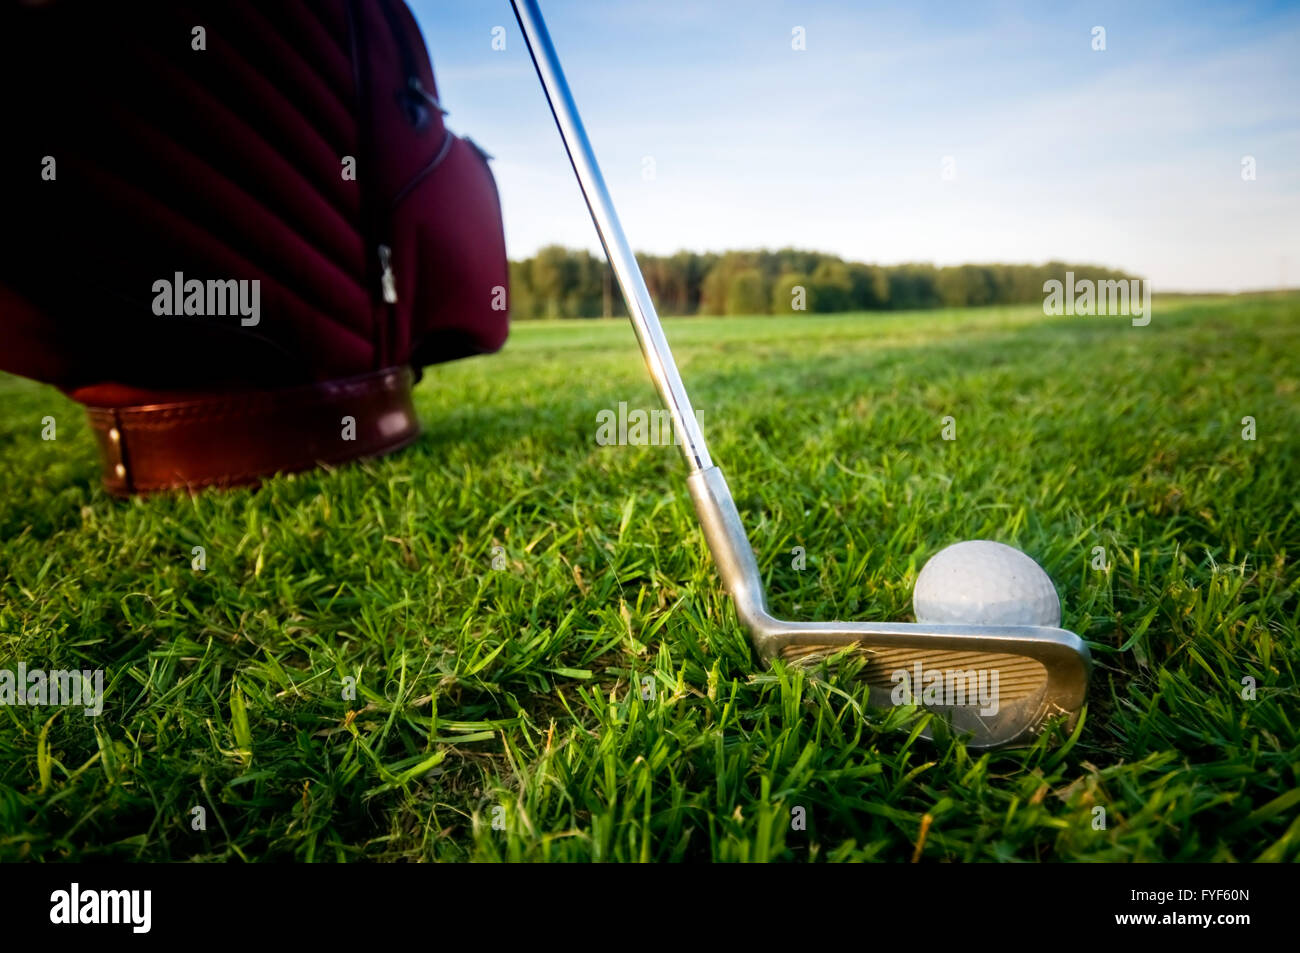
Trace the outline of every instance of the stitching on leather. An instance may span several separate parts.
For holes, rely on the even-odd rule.
[[[194,487],[209,487],[233,485],[267,478],[277,473],[299,472],[315,468],[320,464],[341,465],[399,450],[415,442],[419,435],[418,427],[391,443],[369,447],[354,455],[332,461],[319,458],[301,458],[289,463],[275,465],[274,469],[249,471],[233,474],[223,474],[207,479],[183,481],[137,483],[133,484],[135,492],[147,492]]]
[[[168,81],[177,80],[188,82],[191,101],[197,93],[206,100],[202,107],[220,109],[248,136],[256,139],[289,166],[299,170],[302,157],[288,154],[219,98],[217,91],[198,82],[174,63],[146,49],[141,54],[161,76],[165,75]],[[323,129],[319,128],[308,115],[297,109],[279,88],[270,83],[245,56],[245,51],[230,43],[230,49],[255,80],[263,85],[262,90],[249,90],[254,93],[269,94],[279,97],[288,111],[298,115],[320,145],[335,151],[337,147]],[[332,203],[328,195],[311,180],[304,176],[302,181],[344,220],[348,220],[347,210]],[[353,106],[340,100],[339,107],[355,124],[357,120]],[[166,73],[157,69],[160,64],[168,69]]]
[[[195,411],[208,408],[255,409],[270,406],[283,406],[285,402],[326,402],[335,395],[346,396],[354,395],[357,391],[370,392],[410,390],[411,373],[408,368],[389,369],[378,372],[277,391],[263,391],[212,398],[148,405],[158,409],[143,409],[139,406],[126,405],[119,407],[87,406],[88,414],[99,419],[110,420],[123,413],[146,417],[161,415],[171,411]]]
[[[153,199],[151,195],[133,183],[101,167],[91,168],[87,167],[88,177],[99,177],[115,189],[122,206],[151,207],[158,214],[171,219],[167,224],[168,231],[189,230],[196,235],[201,233],[209,240],[214,242],[251,271],[258,267],[226,240],[175,211],[166,205]],[[367,332],[351,327],[301,296],[282,276],[262,269],[288,297],[292,298],[306,314],[323,319],[340,330],[350,335],[368,347],[372,346]],[[241,332],[272,344],[284,351],[284,346],[271,338],[242,328]]]
[[[171,429],[188,424],[200,424],[205,423],[214,424],[226,421],[238,421],[246,419],[251,415],[234,413],[212,414],[195,413],[188,415],[177,415],[155,420],[135,422],[125,422],[123,432],[128,435],[137,435]],[[316,409],[322,412],[330,410],[330,405],[319,405]],[[332,409],[338,410],[347,410],[346,406],[339,405]],[[414,415],[406,413],[406,408],[400,408],[406,416],[414,417]]]
[[[265,23],[272,25],[281,45],[288,50],[317,82],[319,86],[327,90],[331,98],[347,112],[348,108],[338,89],[334,87],[330,77],[319,68],[321,64],[314,59],[310,59],[302,53],[299,43],[294,41],[299,38],[285,32],[283,22],[273,18],[275,13],[274,5],[266,5],[274,11],[252,8],[251,12]],[[318,25],[319,32],[332,42],[334,39],[328,30],[311,9],[311,3],[301,5]],[[245,59],[243,52],[239,50],[241,59]]]
[[[317,6],[310,3],[298,3],[298,7],[306,11],[318,24],[321,32],[329,38],[337,51],[344,59],[348,59],[348,50],[339,44],[338,38],[331,33],[329,27]]]
[[[349,270],[347,262],[336,259],[334,255],[312,241],[300,222],[285,215],[282,210],[271,206],[225,170],[209,162],[186,143],[167,135],[163,131],[141,123],[139,136],[147,146],[151,137],[157,137],[184,155],[187,169],[200,169],[232,190],[267,217],[281,226],[307,249],[315,255],[356,291],[364,295],[367,290],[366,281]],[[247,228],[247,219],[219,223],[226,235],[216,232],[218,211],[212,217],[205,216],[205,231],[228,248],[235,248],[227,240],[230,227]],[[327,199],[313,182],[301,175],[291,160],[259,136],[260,141],[292,171],[316,198]],[[323,312],[324,316],[341,324],[340,320],[326,313],[329,303],[323,298],[308,298],[294,287],[294,293],[314,311]],[[325,204],[345,228],[355,233],[355,224],[344,211],[335,209],[326,200]],[[289,276],[281,271],[262,266],[262,271],[276,279],[283,287],[292,288]],[[214,104],[225,110],[235,119],[237,125],[249,130],[249,135],[256,135],[255,131],[223,105],[212,100]]]
[[[274,56],[281,50],[296,61],[343,113],[355,122],[356,118],[347,102],[326,76],[317,69],[317,64],[303,55],[296,38],[285,33],[280,22],[269,17],[255,5],[249,4],[243,12],[255,21],[250,25],[275,39],[267,42],[267,48],[257,51],[257,55],[264,53]],[[295,106],[293,96],[270,80],[256,65],[256,60],[250,57],[251,43],[241,43],[224,30],[222,40],[253,81],[253,87],[246,87],[254,96],[275,96],[308,127],[322,143],[333,145],[327,131],[314,121],[316,117]],[[193,87],[201,90],[218,99],[214,90],[194,80]],[[250,124],[242,123],[250,134],[262,138]],[[266,144],[279,154],[279,150],[268,142]],[[244,27],[245,23],[236,23],[235,28]],[[285,155],[286,161],[293,165],[293,160]],[[222,26],[231,27],[229,21]],[[280,49],[271,49],[272,44]]]

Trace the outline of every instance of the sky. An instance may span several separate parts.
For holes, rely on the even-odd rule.
[[[1242,290],[1300,286],[1300,0],[1283,3],[953,3],[735,0],[540,0],[544,14],[629,240],[636,250],[654,253],[794,246],[876,263],[1044,262],[1052,259],[1120,268],[1149,279],[1155,291]],[[507,0],[410,0],[429,47],[449,127],[488,150],[502,197],[509,256],[520,259],[553,242],[599,252],[600,247]],[[504,28],[505,50],[492,49],[496,27]],[[1104,27],[1104,50],[1095,50],[1095,27]],[[805,50],[791,48],[801,26]]]

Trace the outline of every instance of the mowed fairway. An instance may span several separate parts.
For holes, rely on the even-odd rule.
[[[840,668],[804,671],[757,662],[712,569],[672,446],[598,446],[598,411],[658,407],[629,326],[619,321],[519,324],[503,354],[429,369],[417,395],[426,433],[415,447],[383,461],[274,480],[258,490],[113,502],[99,489],[92,441],[81,409],[48,387],[0,379],[0,668],[105,669],[107,694],[103,716],[46,707],[0,707],[0,858],[235,859],[925,860],[1290,860],[1300,855],[1300,615],[1296,563],[1300,555],[1300,297],[1158,299],[1148,328],[1121,318],[1044,318],[1039,307],[897,314],[671,320],[666,325],[717,463],[726,470],[780,614],[816,619],[910,619],[912,582],[927,557],[957,539],[992,538],[1023,548],[1050,572],[1064,601],[1063,625],[1089,640],[1096,665],[1089,706],[1076,734],[1028,749],[981,754],[916,738],[916,711],[865,709],[865,692]],[[44,416],[56,417],[58,440],[40,439]],[[192,569],[194,546],[206,549],[206,570]],[[951,415],[957,439],[940,438]]]

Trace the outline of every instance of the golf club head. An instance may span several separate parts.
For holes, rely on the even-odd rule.
[[[871,622],[797,622],[780,620],[769,614],[757,564],[723,474],[715,466],[690,474],[688,484],[708,545],[736,608],[760,656],[802,665],[815,664],[849,650],[863,664],[856,674],[867,683],[870,704],[881,707],[915,703],[937,715],[947,730],[965,736],[970,747],[987,748],[1031,742],[1049,723],[1058,718],[1073,727],[1086,698],[1091,662],[1088,646],[1074,633],[1053,627],[954,625]],[[926,738],[946,729],[936,726],[921,732]]]
[[[966,737],[970,747],[983,748],[1029,743],[1054,720],[1062,719],[1068,729],[1074,726],[1085,698],[1091,660],[1086,645],[1073,633],[1058,628],[937,625],[898,623],[801,623],[770,618],[750,630],[760,655],[807,667],[849,650],[862,665],[855,675],[867,684],[869,704],[882,708],[912,703],[937,715],[947,730]],[[922,730],[923,737],[934,738],[938,725]]]

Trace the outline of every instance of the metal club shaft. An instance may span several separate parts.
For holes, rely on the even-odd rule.
[[[603,247],[616,276],[651,377],[671,415],[687,463],[693,473],[713,466],[708,449],[636,259],[626,238],[536,0],[510,0]]]

